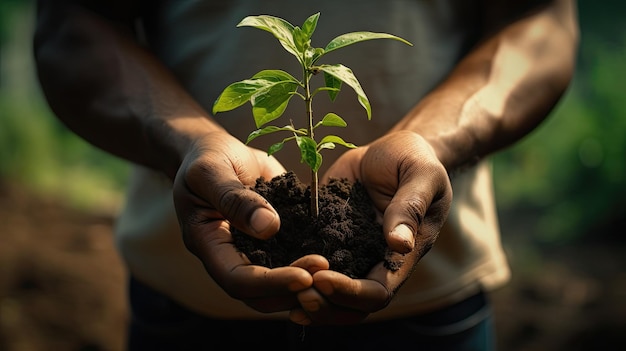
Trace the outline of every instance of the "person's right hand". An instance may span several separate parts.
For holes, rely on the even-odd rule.
[[[363,279],[354,279],[333,270],[320,270],[313,273],[313,288],[305,290],[298,294],[301,306],[290,312],[290,319],[297,324],[354,324],[362,322],[369,314],[385,308],[411,274],[419,261],[433,245],[447,217],[452,199],[452,190],[448,174],[430,144],[419,134],[407,130],[389,133],[367,145],[346,152],[331,166],[322,179],[325,183],[331,178],[345,178],[351,181],[360,181],[368,191],[374,207],[381,216],[382,234],[390,250],[388,258],[397,263],[402,263],[397,270],[388,269],[383,262],[378,263]]]
[[[231,234],[231,226],[257,238],[268,239],[278,231],[280,224],[279,216],[272,206],[261,196],[249,188],[255,184],[256,179],[262,176],[269,179],[284,172],[284,167],[274,158],[259,150],[248,147],[226,132],[214,132],[197,141],[185,157],[176,175],[173,190],[175,207],[186,247],[201,260],[208,273],[228,295],[244,302],[251,307],[262,312],[274,312],[292,309],[298,305],[296,293],[313,285],[312,273],[320,269],[328,269],[328,262],[319,256],[307,256],[295,262],[290,267],[268,268],[251,264],[245,255],[235,248]]]

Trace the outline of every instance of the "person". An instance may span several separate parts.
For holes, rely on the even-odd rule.
[[[53,113],[70,129],[93,145],[133,163],[127,199],[115,227],[117,244],[130,274],[129,291],[132,315],[127,343],[130,350],[174,350],[256,346],[278,349],[377,349],[381,347],[409,347],[424,350],[495,350],[496,343],[489,293],[508,282],[511,273],[500,241],[488,156],[513,144],[540,125],[567,89],[574,71],[578,37],[575,0],[512,1],[332,1],[298,2],[282,0],[217,2],[205,0],[153,1],[39,0],[34,50],[39,80]],[[265,31],[235,27],[246,15],[266,14],[281,17],[297,25],[316,12],[321,14],[312,45],[322,46],[339,34],[362,30],[391,33],[414,43],[413,48],[391,40],[370,40],[330,54],[325,58],[352,68],[371,101],[373,116],[368,122],[350,90],[342,91],[334,103],[319,97],[314,111],[332,111],[345,118],[349,126],[341,135],[360,148],[325,152],[321,180],[343,177],[363,182],[381,218],[384,238],[395,256],[405,261],[395,273],[378,264],[364,279],[353,279],[328,269],[328,262],[320,255],[308,255],[285,267],[270,268],[252,265],[232,245],[231,225],[256,238],[268,239],[280,228],[280,217],[268,202],[248,188],[260,177],[270,178],[292,169],[306,182],[308,174],[295,147],[285,148],[270,158],[264,151],[270,138],[259,138],[248,146],[242,141],[255,128],[249,110],[242,108],[215,117],[210,114],[212,103],[228,84],[248,78],[263,68],[297,72],[297,62]]]

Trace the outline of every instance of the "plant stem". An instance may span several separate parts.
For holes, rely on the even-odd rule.
[[[305,98],[306,114],[307,114],[309,123],[308,128],[308,136],[314,140],[313,116],[312,107],[312,98],[310,90],[310,86],[309,82],[312,74],[309,70],[304,70],[304,82]],[[310,207],[310,213],[313,218],[317,218],[319,214],[319,204],[318,181],[318,173],[312,169],[311,173],[310,194],[311,192]]]
[[[313,171],[311,173],[311,213],[313,218],[317,218],[319,214],[319,210],[318,197],[319,199],[318,190],[318,176],[317,172]]]

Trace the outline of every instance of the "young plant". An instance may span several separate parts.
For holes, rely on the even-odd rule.
[[[296,57],[302,69],[302,79],[298,80],[283,70],[263,70],[249,79],[234,83],[226,87],[215,102],[213,108],[214,114],[231,110],[250,102],[257,129],[249,134],[246,144],[260,136],[280,132],[287,132],[292,135],[270,146],[267,152],[271,155],[282,149],[283,144],[294,139],[301,152],[301,161],[306,163],[311,169],[311,204],[310,213],[314,218],[319,215],[318,171],[322,163],[321,151],[325,149],[334,149],[337,144],[350,148],[357,148],[354,144],[344,141],[341,137],[334,135],[326,135],[318,142],[315,137],[315,132],[320,126],[333,127],[346,127],[347,123],[337,114],[329,112],[321,120],[315,121],[312,112],[312,101],[314,96],[321,91],[326,91],[333,102],[344,82],[356,92],[359,104],[365,109],[368,119],[371,119],[371,107],[369,101],[360,84],[350,69],[342,64],[317,64],[318,60],[328,53],[358,42],[375,39],[392,39],[400,41],[408,45],[413,45],[402,38],[386,33],[364,32],[354,32],[341,35],[330,41],[325,48],[311,47],[311,38],[316,28],[320,13],[316,13],[305,20],[301,27],[294,26],[282,18],[265,15],[245,17],[236,27],[253,27],[269,32],[278,40],[284,49]],[[282,127],[266,125],[282,116],[289,102],[294,95],[304,99],[307,126],[299,129],[291,123]],[[325,84],[311,92],[311,78],[322,71]]]

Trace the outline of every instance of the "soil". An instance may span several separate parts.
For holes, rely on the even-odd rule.
[[[0,178],[0,351],[123,351],[128,314],[125,291],[126,272],[115,249],[112,234],[113,212],[79,211],[67,205],[62,197],[50,198],[36,194],[17,184],[4,182]],[[615,239],[590,242],[576,242],[544,248],[528,241],[527,223],[532,220],[524,214],[517,212],[502,217],[503,238],[513,271],[513,279],[507,286],[493,293],[498,349],[502,351],[552,351],[621,350],[626,349],[626,248],[626,242],[623,238],[623,225],[601,230],[613,230]]]
[[[383,261],[388,269],[397,270],[402,263],[387,259],[386,243],[382,234],[382,227],[376,220],[376,214],[367,193],[360,182],[351,183],[344,179],[334,179],[319,188],[319,215],[314,219],[310,214],[310,186],[303,184],[293,172],[287,172],[268,181],[262,178],[257,181],[254,190],[266,198],[277,211],[281,219],[280,231],[271,239],[263,241],[235,230],[233,234],[235,245],[255,264],[270,267],[287,266],[296,259],[309,254],[319,254],[327,258],[331,269],[345,274],[353,278],[360,278],[365,276],[375,264]]]
[[[66,206],[59,199],[36,196],[20,185],[3,183],[0,178],[0,351],[19,351],[26,350],[39,351],[56,350],[60,351],[123,350],[127,317],[127,307],[124,289],[126,274],[121,260],[114,248],[112,232],[113,218],[111,213],[82,212]]]

